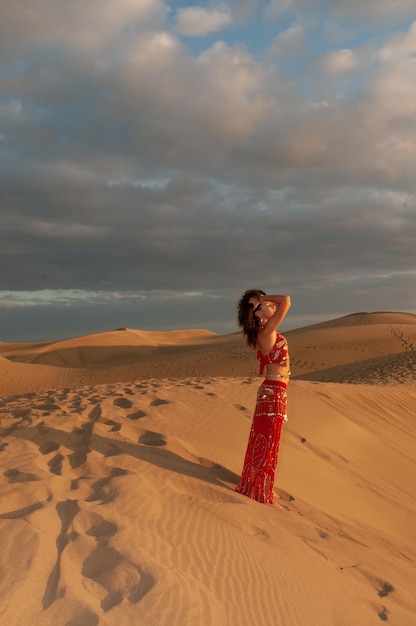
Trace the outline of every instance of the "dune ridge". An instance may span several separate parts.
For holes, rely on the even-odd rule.
[[[253,352],[245,347],[239,334],[224,336],[198,330],[173,334],[120,329],[67,341],[39,344],[0,344],[0,457],[2,492],[0,511],[1,544],[0,613],[3,623],[22,626],[251,626],[257,623],[266,626],[371,626],[386,622],[395,626],[411,626],[415,613],[416,553],[414,528],[416,520],[416,387],[414,380],[416,326],[407,313],[357,314],[358,324],[331,322],[285,333],[291,349],[294,375],[289,387],[287,423],[283,432],[276,488],[283,509],[256,503],[233,491],[241,470],[259,380]]]
[[[14,344],[0,343],[0,394],[9,395],[64,386],[76,387],[106,383],[125,382],[141,378],[176,378],[198,376],[243,376],[256,375],[257,367],[252,350],[246,347],[240,332],[224,336],[203,330],[177,331],[163,332],[119,329],[113,331],[55,342]],[[290,343],[292,379],[364,384],[412,384],[416,373],[416,315],[404,313],[361,313],[284,333]]]
[[[405,324],[416,324],[416,314],[404,312],[357,312],[333,319],[300,328],[301,331],[310,330],[317,328],[327,328],[338,327],[338,328],[347,326],[381,324]]]

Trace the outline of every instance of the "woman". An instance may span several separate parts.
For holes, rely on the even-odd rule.
[[[260,363],[260,374],[266,371],[265,379],[258,390],[256,406],[248,442],[241,478],[235,490],[260,502],[273,504],[273,490],[282,424],[287,421],[286,410],[287,386],[290,374],[290,367],[287,340],[276,331],[290,308],[290,297],[285,295],[267,295],[261,290],[252,289],[245,292],[240,299],[238,306],[238,320],[248,345],[257,349],[257,357]]]

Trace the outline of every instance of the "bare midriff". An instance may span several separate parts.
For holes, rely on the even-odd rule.
[[[270,380],[280,380],[288,384],[290,375],[290,368],[287,362],[284,364],[265,364],[265,379]]]

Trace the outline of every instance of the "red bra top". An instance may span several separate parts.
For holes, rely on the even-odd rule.
[[[259,349],[257,352],[257,359],[259,360],[259,364],[260,368],[259,373],[261,375],[263,374],[265,365],[270,364],[285,365],[289,366],[289,359],[288,344],[286,339],[281,335],[277,332],[276,342],[274,346],[267,356],[263,356]]]

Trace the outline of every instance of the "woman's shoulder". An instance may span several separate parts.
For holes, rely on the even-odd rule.
[[[278,334],[276,330],[269,332],[264,329],[261,329],[258,334],[257,341],[257,349],[263,354],[269,354],[273,349],[278,339]]]

